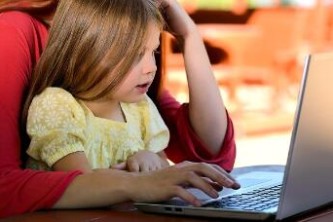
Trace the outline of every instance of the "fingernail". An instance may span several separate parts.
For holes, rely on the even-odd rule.
[[[232,186],[233,189],[239,189],[241,186],[239,183],[235,182]]]

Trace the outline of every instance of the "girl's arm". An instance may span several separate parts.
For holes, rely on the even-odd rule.
[[[165,151],[169,159],[175,163],[178,163],[186,160],[188,161],[203,162],[216,164],[228,171],[232,170],[234,165],[236,154],[236,149],[233,124],[231,118],[228,116],[227,130],[222,144],[221,145],[219,155],[213,155],[202,141],[192,127],[189,118],[189,106],[187,103],[181,104],[167,91],[163,90],[158,97],[157,104],[165,122],[170,131],[170,141]]]
[[[161,7],[165,14],[166,20],[172,34],[182,43],[185,66],[189,88],[189,116],[191,125],[199,137],[213,155],[217,155],[224,139],[227,127],[227,117],[224,103],[219,91],[218,85],[213,74],[210,63],[203,41],[195,24],[176,0],[161,0]]]

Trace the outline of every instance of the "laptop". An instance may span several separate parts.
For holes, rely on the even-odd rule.
[[[197,189],[188,189],[205,203],[200,207],[194,207],[177,198],[161,203],[135,203],[136,208],[144,212],[219,218],[255,220],[265,220],[269,218],[280,220],[304,213],[332,203],[333,199],[333,125],[333,101],[330,97],[333,93],[333,52],[323,52],[307,55],[305,62],[295,115],[288,156],[286,165],[281,172],[252,172],[243,174],[236,178],[241,184],[242,188],[238,190],[224,189],[217,199],[212,199]],[[247,202],[243,203],[244,196]],[[255,195],[259,196],[253,199]]]

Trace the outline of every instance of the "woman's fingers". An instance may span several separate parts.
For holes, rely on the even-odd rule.
[[[222,186],[231,186],[234,182],[228,178],[225,174],[215,168],[208,164],[195,163],[187,162],[183,162],[183,163],[175,165],[172,170],[173,171],[172,175],[173,175],[172,179],[176,185],[178,184],[183,190],[187,187],[193,187],[199,189],[205,193],[209,196],[213,198],[217,198],[219,194],[218,193],[222,188]],[[170,169],[166,169],[166,171],[171,171],[171,167]]]
[[[173,196],[176,196],[185,201],[194,206],[201,206],[202,204],[195,196],[184,188],[183,188],[179,186],[175,186],[172,197]]]
[[[212,165],[213,168],[214,166],[214,168],[222,173],[230,180],[234,182],[231,187],[233,189],[239,189],[241,186],[232,176],[223,169],[217,165]]]
[[[201,205],[201,202],[191,193],[185,187],[191,187],[199,189],[212,198],[217,198],[219,194],[217,193],[224,187],[234,187],[238,185],[232,178],[228,176],[228,173],[218,168],[213,165],[201,163],[184,162],[160,170],[136,173],[134,174],[136,179],[133,183],[129,182],[129,186],[133,186],[129,191],[138,191],[136,192],[131,192],[132,200],[141,202],[143,201],[154,202],[167,200],[174,197],[178,197],[186,201],[195,206]]]
[[[192,172],[187,174],[187,180],[190,185],[191,186],[197,188],[201,190],[208,195],[213,198],[217,198],[219,194],[209,181],[205,178],[200,176],[195,173]]]
[[[193,168],[193,171],[200,176],[209,178],[210,179],[214,182],[216,182],[220,185],[226,187],[236,189],[238,189],[240,186],[228,173],[218,166],[210,164],[204,163],[198,163],[184,162],[180,164],[176,167],[182,168],[183,167],[188,167]]]

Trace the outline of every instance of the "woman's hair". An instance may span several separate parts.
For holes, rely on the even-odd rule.
[[[58,7],[51,26],[49,40],[32,76],[31,84],[23,113],[23,121],[26,120],[28,109],[34,96],[39,94],[47,87],[53,86],[62,88],[71,93],[74,97],[85,100],[94,100],[104,96],[115,88],[125,77],[136,60],[143,51],[149,34],[148,29],[149,25],[154,24],[158,25],[162,31],[163,25],[163,19],[154,0],[60,0]],[[94,91],[94,96],[83,98],[79,96],[83,93],[93,89],[102,82],[107,82],[107,86],[98,92]],[[112,72],[112,79],[108,76]]]
[[[47,21],[53,14],[56,9],[59,0],[0,0],[0,12],[7,11],[16,10],[26,12],[43,21],[43,22],[47,22]]]

